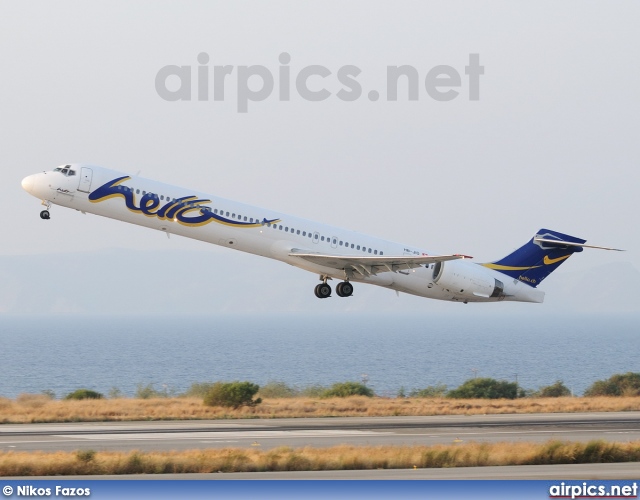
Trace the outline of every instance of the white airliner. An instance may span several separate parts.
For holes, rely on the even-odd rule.
[[[469,261],[470,257],[458,254],[434,255],[423,249],[392,242],[265,209],[95,166],[70,164],[26,177],[21,186],[33,196],[40,199],[46,208],[40,215],[42,219],[50,219],[49,207],[53,204],[115,219],[178,235],[211,243],[278,260],[317,274],[321,282],[315,288],[315,295],[320,298],[330,297],[332,290],[327,281],[331,279],[341,280],[336,287],[337,296],[348,297],[353,293],[353,282],[368,283],[427,298],[463,302],[495,302],[502,301],[543,302],[544,292],[535,289],[547,276],[575,252],[581,252],[584,247],[618,250],[611,248],[586,245],[584,240],[543,228],[526,244],[501,260],[479,264]]]

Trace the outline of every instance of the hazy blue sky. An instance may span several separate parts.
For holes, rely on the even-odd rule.
[[[476,0],[452,2],[126,2],[2,2],[0,9],[0,140],[3,162],[0,198],[5,216],[0,254],[5,257],[28,254],[93,253],[115,248],[145,253],[158,271],[171,280],[171,267],[162,259],[163,251],[213,252],[222,267],[227,260],[239,266],[236,277],[219,284],[228,296],[250,297],[260,288],[261,273],[269,277],[270,294],[291,293],[291,269],[282,264],[254,258],[238,259],[227,250],[92,216],[54,206],[50,222],[39,220],[40,203],[22,190],[19,181],[26,175],[69,162],[92,163],[149,177],[441,252],[466,252],[481,261],[502,257],[544,226],[585,238],[590,242],[629,249],[627,253],[588,251],[571,259],[561,270],[586,275],[599,265],[631,263],[628,269],[639,269],[640,105],[640,41],[637,28],[640,11],[639,2],[484,2]],[[333,72],[324,85],[333,95],[321,103],[305,101],[293,90],[289,102],[279,101],[277,87],[267,100],[249,104],[248,113],[237,112],[237,67],[262,64],[277,76],[283,51],[289,54],[292,80],[303,67],[321,64]],[[210,55],[209,65],[234,65],[223,100],[197,101],[197,55],[203,51]],[[193,100],[168,103],[155,92],[156,73],[166,65],[193,66]],[[436,65],[450,65],[463,76],[458,97],[445,103],[431,99],[423,87],[426,74]],[[412,65],[420,77],[419,100],[409,101],[401,82],[398,102],[387,102],[384,88],[386,67]],[[343,102],[334,95],[342,87],[335,74],[344,65],[357,65],[363,93],[355,102]],[[485,73],[480,77],[480,100],[469,100],[465,69],[471,53],[478,54]],[[54,294],[59,283],[7,265],[5,260],[3,274],[22,272],[32,286]],[[308,307],[316,307],[311,290],[317,279],[298,270],[299,291],[310,296]],[[374,103],[366,96],[374,88],[384,96]],[[277,281],[281,268],[288,279]],[[79,274],[69,269],[71,282]]]

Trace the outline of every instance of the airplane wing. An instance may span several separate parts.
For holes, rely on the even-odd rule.
[[[352,270],[364,276],[376,275],[382,272],[404,272],[428,264],[472,257],[459,254],[449,255],[427,256],[414,256],[410,255],[404,256],[365,256],[337,255],[313,253],[303,250],[293,249],[288,255],[303,259],[316,264],[341,270]]]

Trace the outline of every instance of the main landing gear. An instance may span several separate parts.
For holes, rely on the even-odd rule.
[[[346,281],[339,283],[336,288],[336,293],[341,297],[348,297],[352,295],[353,293],[353,287],[350,282]]]
[[[327,282],[328,277],[320,277],[324,282],[315,286],[314,292],[317,298],[327,298],[331,296],[331,286]],[[349,281],[343,281],[336,286],[336,292],[338,296],[343,297],[350,297],[353,293],[353,287]]]
[[[327,298],[331,296],[331,286],[326,283],[322,283],[315,286],[314,292],[317,298]]]

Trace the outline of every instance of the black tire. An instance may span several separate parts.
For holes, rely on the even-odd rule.
[[[327,298],[331,296],[331,286],[325,283],[322,283],[316,286],[316,295],[320,298]]]
[[[319,284],[315,286],[314,291],[315,294],[317,298],[322,298],[320,294],[319,295],[319,290],[320,284]]]
[[[40,217],[45,220],[51,219],[50,218],[50,214],[48,210],[43,210],[42,212],[41,210]]]
[[[342,297],[348,297],[352,295],[353,291],[353,287],[350,282],[342,282],[338,285],[337,290],[338,294]]]

